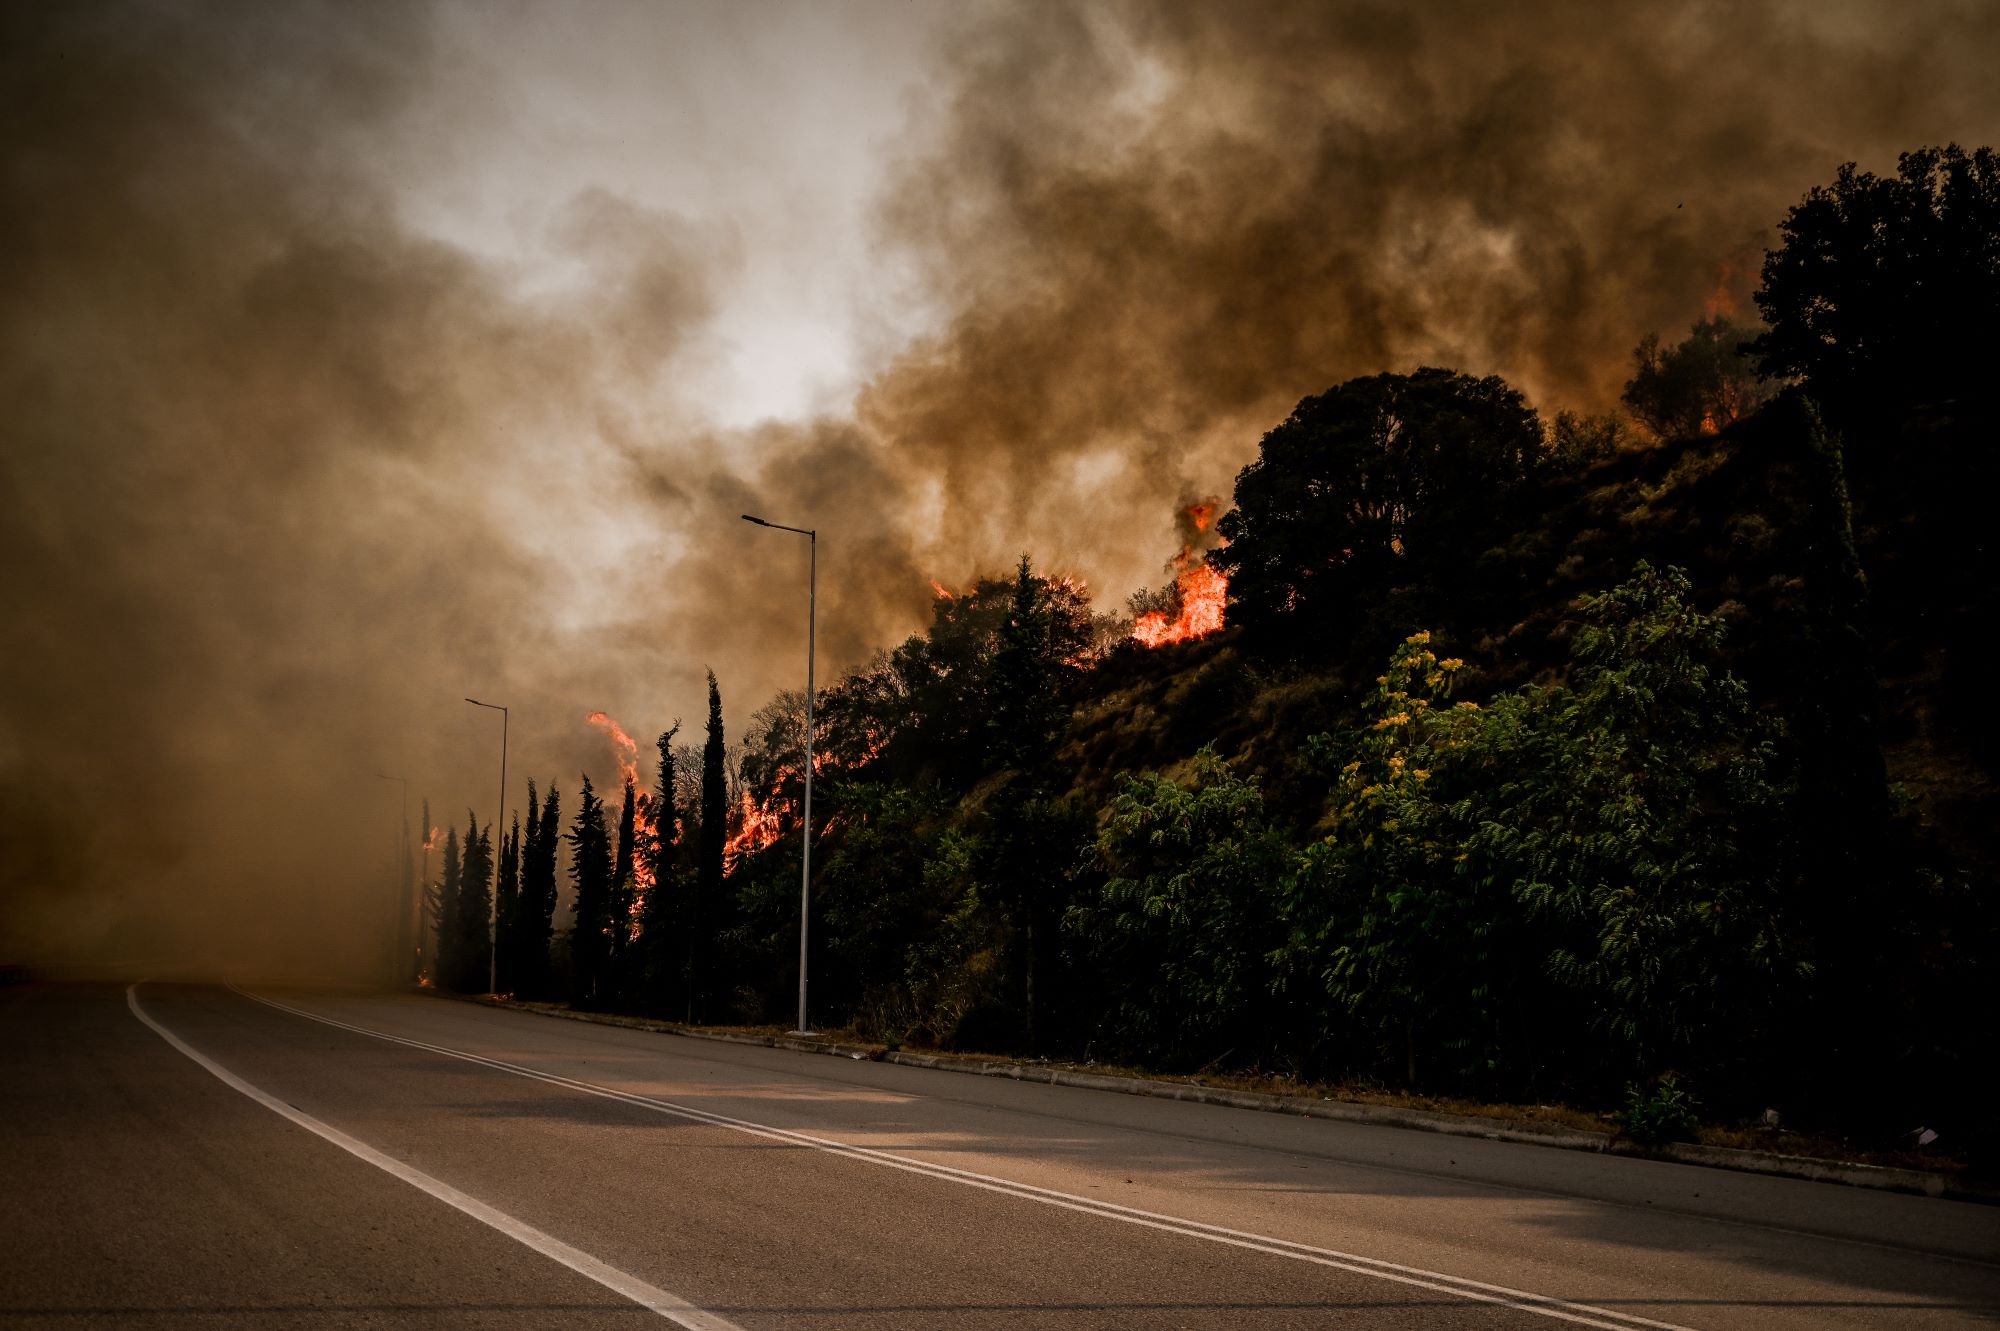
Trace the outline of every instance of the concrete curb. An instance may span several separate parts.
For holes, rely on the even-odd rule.
[[[1207,1086],[1196,1083],[1086,1072],[1040,1065],[946,1054],[920,1054],[793,1036],[743,1034],[607,1013],[587,1013],[550,1005],[503,1002],[487,996],[437,995],[487,1006],[557,1018],[719,1042],[795,1051],[1012,1080],[1570,1150],[1610,1154],[1987,1204],[2000,1204],[2000,1190],[1939,1173],[1844,1162],[1772,1152],[1692,1144],[1647,1148],[1609,1133],[1509,1120]]]

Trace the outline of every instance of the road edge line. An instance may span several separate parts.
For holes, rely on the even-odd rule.
[[[931,1056],[778,1036],[752,1036],[627,1016],[494,1000],[487,995],[458,995],[424,989],[429,996],[506,1011],[708,1041],[890,1063],[894,1065],[1153,1098],[1608,1155],[1988,1205],[2000,1205],[2000,1187],[1986,1187],[1932,1172],[1735,1148],[1678,1143],[1646,1148],[1610,1133],[1517,1126],[1510,1121],[1252,1091],[1242,1091],[1154,1079],[1079,1072],[1002,1060]]]
[[[1427,1289],[1535,1315],[1613,1331],[1655,1328],[1659,1331],[1693,1331],[1687,1327],[1601,1307],[1389,1261],[1169,1215],[932,1162],[683,1105],[409,1037],[392,1034],[300,1008],[230,985],[229,989],[241,997],[301,1019],[664,1114],[922,1176],[1130,1224]]]
[[[249,1083],[185,1042],[146,1012],[136,998],[137,982],[126,986],[127,1003],[134,1016],[176,1050],[234,1090],[299,1127],[636,1304],[689,1331],[745,1331],[737,1324],[704,1310],[588,1254],[338,1130]]]

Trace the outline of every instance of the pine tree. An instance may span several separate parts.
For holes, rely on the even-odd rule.
[[[603,804],[584,774],[579,807],[568,838],[572,851],[571,876],[575,891],[575,921],[571,937],[571,952],[574,971],[573,1005],[584,1008],[596,1007],[606,996],[609,913],[611,892],[611,846],[604,819]]]
[[[691,999],[693,1007],[706,1016],[710,967],[701,961],[703,950],[713,945],[711,934],[719,924],[723,897],[724,857],[727,833],[728,797],[725,764],[726,754],[723,715],[718,683],[712,669],[708,674],[708,715],[702,765],[700,839],[696,894],[692,906],[688,940]]]
[[[496,992],[518,994],[519,978],[520,937],[522,929],[520,881],[521,857],[521,822],[517,812],[508,836],[503,840],[496,891],[498,965],[496,979]]]
[[[461,963],[459,953],[462,937],[460,921],[462,862],[457,830],[453,828],[448,831],[444,849],[436,921],[436,945],[432,978],[439,986],[454,987]]]
[[[479,829],[476,817],[469,812],[469,827],[465,838],[457,921],[459,932],[457,967],[452,987],[462,992],[473,993],[485,992],[489,982],[490,934],[489,915],[492,905],[493,848],[490,825],[486,830]]]

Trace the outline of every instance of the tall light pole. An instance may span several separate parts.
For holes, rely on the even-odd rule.
[[[489,994],[497,991],[497,891],[489,894]],[[509,719],[508,708],[465,697],[465,701],[477,707],[501,711],[503,719],[503,738],[500,771],[500,794],[495,810],[504,810],[505,798],[507,751],[507,738]],[[500,812],[496,812],[492,826],[497,844]],[[498,856],[497,845],[493,862],[497,876]]]
[[[407,778],[378,773],[374,775],[381,780],[398,782],[402,788],[402,833],[400,841],[399,872],[399,904],[400,916],[394,942],[398,959],[391,973],[399,977],[404,974],[403,968],[408,959],[412,920],[409,835]]]
[[[797,1025],[796,1033],[808,1033],[807,1004],[809,907],[813,762],[814,686],[814,652],[816,625],[816,531],[786,526],[744,513],[743,519],[759,526],[806,535],[809,541],[810,560],[809,573],[808,662],[804,736],[804,782],[802,840],[803,845],[800,910],[799,973]]]

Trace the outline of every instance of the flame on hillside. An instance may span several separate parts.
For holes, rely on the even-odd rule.
[[[791,807],[791,801],[781,798],[780,791],[793,774],[792,768],[782,768],[775,776],[770,790],[761,803],[746,789],[740,796],[739,827],[724,843],[725,873],[733,872],[742,858],[767,848],[777,840],[783,829],[783,816]]]
[[[1227,543],[1211,532],[1217,507],[1213,500],[1189,504],[1181,513],[1185,539],[1182,549],[1166,567],[1175,575],[1174,590],[1177,614],[1157,609],[1140,615],[1134,622],[1130,637],[1149,648],[1192,640],[1218,631],[1223,627],[1227,601],[1227,577],[1206,562],[1206,552]]]
[[[776,768],[761,799],[746,788],[740,795],[736,819],[738,827],[725,841],[725,874],[733,872],[743,859],[773,845],[789,825],[798,821],[801,801],[786,794],[788,784],[798,777],[798,767],[788,763]],[[827,771],[854,771],[866,766],[879,755],[887,740],[877,735],[869,735],[864,752],[847,762],[821,745],[826,735],[816,729],[812,767],[815,777]]]

